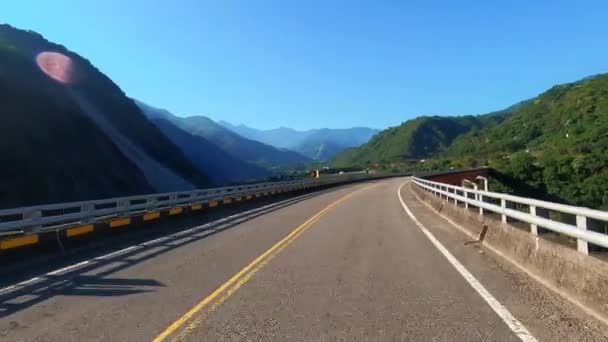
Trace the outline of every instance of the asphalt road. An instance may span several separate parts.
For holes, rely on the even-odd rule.
[[[416,200],[407,185],[400,191],[404,204],[428,232],[424,232],[406,212],[396,192],[407,179],[403,178],[355,184],[261,208],[222,220],[204,224],[170,236],[134,246],[112,254],[83,260],[72,266],[38,276],[15,287],[0,290],[0,341],[144,341],[181,339],[191,341],[240,340],[313,341],[394,340],[401,341],[592,341],[605,339],[606,328],[567,302],[533,282],[508,264],[475,244],[465,244],[467,238]]]

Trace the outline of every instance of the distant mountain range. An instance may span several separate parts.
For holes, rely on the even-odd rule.
[[[137,104],[149,118],[173,143],[177,145],[194,164],[201,171],[211,177],[216,184],[223,184],[249,180],[252,179],[262,179],[271,175],[270,171],[260,166],[249,163],[232,155],[204,136],[194,134],[183,128],[187,126],[182,118],[177,117],[165,110],[153,107],[136,100]]]
[[[209,186],[212,182],[157,127],[146,118],[132,100],[126,97],[120,88],[85,59],[61,46],[50,42],[35,32],[16,29],[8,25],[0,25],[0,102],[2,109],[0,120],[0,179],[0,206],[5,207],[148,193],[191,189]]]
[[[325,128],[302,131],[284,127],[266,130],[255,129],[244,125],[234,125],[225,121],[219,121],[219,124],[244,137],[277,147],[291,150],[315,160],[325,160],[339,152],[347,148],[361,145],[366,142],[380,130],[370,128],[359,127],[344,129],[329,129]]]
[[[223,122],[217,123],[205,116],[179,117],[164,110],[133,101],[112,81],[87,60],[62,46],[49,42],[37,33],[0,24],[0,167],[0,208],[202,188],[222,184],[264,179],[290,168],[302,168],[314,160],[322,160],[339,167],[377,167],[393,170],[419,170],[488,165],[503,173],[497,189],[538,197],[545,194],[572,204],[608,209],[608,74],[596,75],[576,82],[555,86],[542,94],[501,111],[477,116],[443,117],[419,117],[380,132],[369,128],[297,130],[286,128],[263,130]]]
[[[223,127],[207,117],[201,116],[178,117],[165,110],[161,110],[153,108],[138,101],[139,105],[150,118],[162,118],[170,122],[184,131],[192,135],[202,138],[215,145],[233,158],[245,162],[268,168],[310,162],[310,159],[295,152],[284,149],[279,149],[263,143],[245,138],[234,132]]]

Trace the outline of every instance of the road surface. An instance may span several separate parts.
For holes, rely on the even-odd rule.
[[[467,238],[420,203],[409,189],[406,178],[353,184],[286,201],[205,225],[110,254],[81,260],[77,263],[0,290],[0,341],[146,341],[175,340],[198,341],[370,341],[590,341],[603,339],[606,328],[564,300],[536,284],[508,264],[476,244],[465,244]]]

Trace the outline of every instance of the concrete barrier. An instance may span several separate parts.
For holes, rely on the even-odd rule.
[[[452,202],[447,202],[411,184],[411,189],[421,201],[428,203],[436,212],[455,223],[471,235],[477,237],[481,235],[484,226],[488,227],[483,243],[492,250],[516,265],[551,289],[563,296],[606,323],[608,322],[608,263],[599,259],[579,253],[576,249],[545,239],[541,236],[533,235],[508,223],[502,222],[500,216],[494,217],[480,215],[475,211],[456,205]]]

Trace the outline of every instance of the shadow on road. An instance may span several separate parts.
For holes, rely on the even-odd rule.
[[[0,319],[56,296],[121,296],[153,291],[155,288],[165,286],[154,279],[131,279],[109,278],[110,275],[144,261],[226,230],[253,219],[266,214],[324,194],[336,191],[343,187],[336,187],[269,204],[239,213],[225,214],[222,218],[202,224],[200,219],[172,234],[157,234],[161,237],[154,240],[132,244],[128,248],[120,250],[120,246],[115,246],[104,251],[97,251],[97,257],[90,258],[86,256],[71,258],[71,262],[63,271],[59,270],[50,272],[47,270],[59,268],[56,264],[42,267],[45,271],[39,271],[35,274],[43,274],[27,280],[32,275],[22,275],[13,277],[12,281],[7,279],[0,281]],[[13,283],[19,283],[3,290],[1,288]],[[104,253],[112,252],[111,254],[101,255]]]

